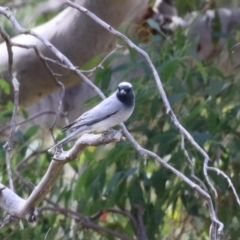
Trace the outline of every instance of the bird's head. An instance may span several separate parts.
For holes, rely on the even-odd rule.
[[[126,82],[121,82],[118,86],[117,95],[118,99],[123,103],[126,105],[130,106],[134,104],[134,95],[133,91],[132,86],[130,83]]]
[[[132,85],[130,83],[126,82],[121,82],[118,86],[118,94],[124,96],[130,94],[131,94],[132,90]]]

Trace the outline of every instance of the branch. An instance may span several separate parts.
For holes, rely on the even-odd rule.
[[[202,180],[195,175],[194,164],[187,151],[185,148],[185,141],[184,136],[181,132],[181,148],[186,158],[190,165],[191,173],[192,178],[197,182],[198,182],[201,187],[207,192],[208,192],[208,190],[206,186]]]
[[[55,207],[42,207],[40,210],[41,212],[46,211],[51,211],[58,212],[66,216],[68,216],[78,221],[81,221],[83,226],[86,228],[88,228],[92,229],[96,231],[104,232],[121,239],[124,240],[133,240],[133,239],[124,235],[123,234],[116,231],[112,230],[108,228],[103,227],[97,224],[90,220],[90,218],[83,215],[74,211],[67,209],[62,208],[58,205],[53,206]]]
[[[2,189],[0,196],[0,206],[5,210],[12,216],[22,219],[25,219],[30,222],[36,221],[38,214],[37,207],[49,192],[50,192],[54,185],[64,165],[65,164],[77,158],[83,151],[86,147],[91,146],[96,146],[106,144],[113,142],[120,141],[122,136],[120,132],[114,131],[109,131],[103,134],[93,135],[95,134],[86,134],[82,136],[78,140],[71,149],[67,151],[62,151],[59,155],[58,151],[54,156],[50,164],[47,171],[43,177],[40,182],[34,189],[30,196],[25,200],[21,198],[16,194],[5,186],[0,183],[0,189]]]
[[[50,129],[53,140],[54,138],[53,133],[53,129],[60,114],[61,108],[62,108],[62,104],[65,93],[65,86],[59,80],[57,76],[50,67],[45,58],[38,49],[39,48],[35,47],[34,48],[36,54],[42,62],[54,80],[57,85],[61,88],[60,94],[58,107],[57,112],[55,115],[52,123]]]
[[[142,217],[144,213],[144,209],[141,205],[137,204],[135,204],[134,207],[136,208],[137,212],[137,217],[138,227],[138,231],[137,235],[139,240],[148,240],[147,234],[146,233],[146,229],[143,222],[143,217]]]
[[[14,106],[12,115],[11,126],[11,130],[9,134],[8,140],[5,144],[4,146],[6,153],[6,163],[9,181],[9,185],[11,190],[14,191],[14,185],[12,175],[11,166],[10,161],[11,163],[11,158],[10,154],[13,147],[13,138],[15,133],[16,125],[16,121],[18,105],[19,97],[19,84],[18,80],[14,77],[13,76],[13,54],[12,49],[11,40],[4,30],[0,24],[0,33],[4,40],[5,40],[8,52],[8,71],[9,77],[12,81],[12,83],[14,91]]]
[[[25,124],[32,120],[41,116],[45,114],[55,114],[56,116],[57,112],[53,111],[49,111],[51,110],[47,111],[44,111],[37,113],[22,121],[16,123],[16,126],[20,126]],[[1,134],[8,129],[11,128],[11,125],[6,125],[1,128],[0,129],[0,134]],[[64,117],[65,116],[67,115],[63,113],[60,113],[60,115]]]

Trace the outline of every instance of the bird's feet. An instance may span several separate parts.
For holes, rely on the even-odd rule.
[[[62,145],[60,143],[60,145],[56,147],[55,146],[54,153],[53,160],[55,160],[57,159],[54,159],[54,156],[59,156],[63,151]]]
[[[104,135],[112,134],[113,136],[117,131],[118,133],[118,131],[111,128],[108,129],[104,132],[102,133],[104,137]]]

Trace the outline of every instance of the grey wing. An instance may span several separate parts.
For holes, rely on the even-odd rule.
[[[69,129],[73,129],[86,125],[91,125],[101,121],[115,114],[121,110],[123,106],[121,102],[117,99],[116,94],[117,93],[114,93],[106,99],[93,108],[86,112],[77,119],[72,123],[64,127],[62,130],[65,131]]]

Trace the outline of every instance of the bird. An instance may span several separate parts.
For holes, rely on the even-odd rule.
[[[62,131],[72,130],[72,132],[63,139],[54,145],[48,150],[49,152],[61,145],[67,143],[71,140],[81,136],[84,134],[92,132],[103,132],[127,120],[131,115],[134,109],[135,105],[135,96],[132,85],[128,82],[122,82],[118,85],[118,89],[111,95],[107,98],[102,101],[97,105],[84,113],[78,118],[74,121],[68,125],[62,128]]]

